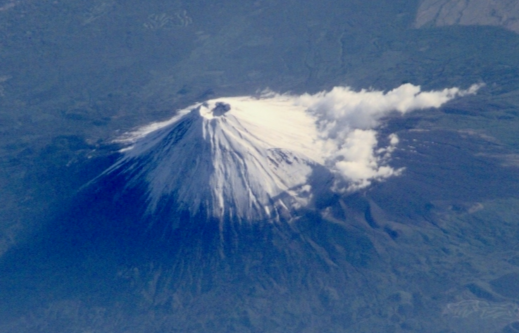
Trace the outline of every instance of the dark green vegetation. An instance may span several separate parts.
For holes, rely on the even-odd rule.
[[[309,217],[296,226],[293,241],[266,239],[264,244],[274,244],[277,249],[264,252],[253,248],[246,254],[257,260],[234,281],[223,266],[211,280],[210,261],[194,280],[176,284],[166,260],[122,263],[96,252],[75,266],[72,277],[67,280],[65,263],[55,272],[44,264],[28,278],[37,281],[35,291],[0,290],[0,332],[491,332],[517,332],[519,293],[519,138],[519,35],[496,27],[452,27],[413,29],[418,1],[266,1],[51,1],[19,0],[1,6],[0,21],[0,252],[4,257],[38,238],[45,222],[58,215],[78,189],[107,165],[116,148],[109,143],[119,134],[145,123],[169,118],[174,110],[211,97],[250,94],[268,88],[278,92],[317,92],[338,85],[389,90],[407,81],[430,89],[486,83],[478,95],[455,100],[439,110],[428,110],[389,120],[381,133],[397,133],[402,140],[391,164],[407,168],[404,174],[351,196],[322,199],[323,218]],[[305,261],[297,254],[309,250],[300,244],[312,244],[315,256]],[[2,302],[20,297],[20,305]],[[88,274],[79,279],[81,268]],[[276,260],[272,253],[286,256]]]

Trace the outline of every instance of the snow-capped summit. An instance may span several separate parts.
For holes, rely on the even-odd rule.
[[[293,210],[308,204],[311,199],[311,186],[306,182],[315,166],[323,163],[318,145],[314,140],[316,136],[315,120],[312,116],[300,112],[299,108],[290,108],[284,103],[278,105],[270,104],[266,108],[264,101],[247,98],[228,98],[209,101],[181,111],[177,116],[168,122],[152,125],[136,135],[132,146],[123,151],[124,157],[105,173],[125,173],[128,187],[140,186],[145,182],[148,212],[151,213],[158,209],[173,209],[163,205],[173,205],[177,211],[189,211],[192,215],[205,214],[211,217],[243,221],[288,219]]]

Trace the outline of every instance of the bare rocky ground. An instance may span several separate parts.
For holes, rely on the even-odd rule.
[[[415,24],[418,28],[430,23],[437,26],[460,25],[479,25],[498,26],[519,33],[519,1],[511,0],[497,0],[493,1],[483,0],[424,0],[419,7]]]

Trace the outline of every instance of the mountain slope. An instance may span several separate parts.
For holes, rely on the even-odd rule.
[[[146,134],[136,140],[132,146],[124,152],[124,157],[101,177],[122,173],[127,179],[127,187],[138,187],[146,183],[147,212],[152,213],[159,209],[170,209],[174,206],[177,211],[188,211],[192,215],[197,215],[243,221],[289,219],[292,211],[308,204],[312,200],[308,180],[314,169],[323,163],[317,145],[311,140],[316,134],[307,132],[314,128],[312,117],[285,108],[281,110],[258,110],[254,102],[248,101],[246,105],[239,98],[231,99],[209,101],[190,110],[185,110],[163,127]]]

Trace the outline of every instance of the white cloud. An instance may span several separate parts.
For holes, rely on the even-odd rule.
[[[298,104],[304,107],[318,118],[321,129],[326,131],[328,135],[334,135],[334,130],[341,134],[344,128],[367,129],[376,127],[381,117],[385,116],[392,112],[396,111],[403,114],[415,110],[430,108],[437,108],[456,97],[475,93],[482,85],[474,85],[465,91],[458,88],[450,88],[439,91],[422,92],[420,86],[415,86],[411,84],[405,84],[388,92],[369,90],[354,91],[347,87],[336,87],[328,92],[321,92],[313,95],[305,94],[299,97],[294,96]]]
[[[362,188],[370,185],[372,180],[381,179],[400,174],[403,169],[392,169],[387,163],[398,142],[398,138],[395,133],[390,136],[390,145],[376,150],[378,143],[376,130],[368,130],[356,129],[349,132],[343,143],[339,145],[335,155],[328,159],[328,167],[337,172],[348,181],[347,189],[352,190]],[[335,188],[340,191],[340,186]]]
[[[437,91],[422,91],[420,86],[405,84],[388,92],[369,90],[354,91],[347,87],[335,87],[331,91],[314,94],[304,94],[300,96],[290,96],[294,103],[304,108],[306,112],[315,117],[320,141],[326,141],[326,147],[332,147],[324,156],[325,164],[333,171],[341,175],[348,183],[347,189],[352,190],[368,186],[372,180],[381,179],[400,174],[403,169],[394,169],[387,164],[389,159],[399,142],[398,136],[394,133],[389,136],[389,145],[385,147],[379,147],[376,129],[380,124],[382,118],[392,113],[404,114],[412,111],[430,108],[437,108],[454,98],[474,94],[481,88],[481,84],[472,85],[469,89],[449,88]]]

